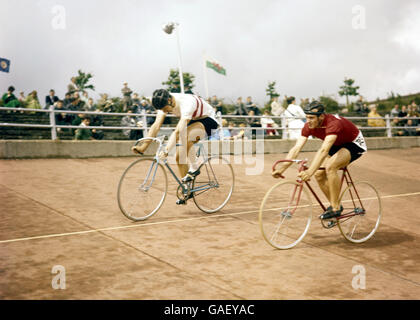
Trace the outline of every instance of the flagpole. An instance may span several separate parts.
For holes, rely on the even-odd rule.
[[[183,78],[182,65],[181,50],[179,33],[178,28],[179,30],[179,24],[178,24],[175,29],[176,33],[177,43],[178,51],[179,69],[180,84],[181,88],[181,93],[184,94],[184,83]]]
[[[203,65],[204,79],[205,91],[206,95],[206,99],[210,98],[209,97],[208,85],[207,76],[207,72],[206,59],[206,55],[204,51],[203,53]]]

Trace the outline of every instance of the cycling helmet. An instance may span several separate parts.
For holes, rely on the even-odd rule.
[[[163,89],[158,89],[153,92],[152,103],[153,107],[154,107],[157,109],[161,109],[168,105],[168,101],[170,97],[170,93],[167,90]]]
[[[307,114],[312,115],[316,115],[318,116],[324,113],[324,105],[318,101],[312,101],[311,103],[304,107],[304,113]],[[317,111],[312,111],[315,109],[317,109]]]

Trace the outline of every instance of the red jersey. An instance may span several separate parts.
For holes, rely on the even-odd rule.
[[[337,138],[333,145],[341,145],[347,143],[353,142],[357,138],[359,134],[359,130],[352,122],[347,119],[343,117],[335,116],[331,114],[325,114],[325,117],[321,125],[321,127],[313,129],[309,129],[308,123],[305,123],[304,127],[302,128],[301,135],[306,137],[313,136],[324,140],[327,135],[337,135]]]

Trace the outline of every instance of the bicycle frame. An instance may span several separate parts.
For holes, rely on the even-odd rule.
[[[208,184],[199,187],[194,189],[188,190],[185,185],[181,182],[175,173],[172,169],[167,160],[168,159],[160,159],[159,155],[163,148],[164,147],[163,142],[166,136],[162,136],[157,138],[148,138],[150,137],[140,139],[136,141],[135,146],[141,142],[146,140],[150,140],[158,142],[159,146],[154,157],[154,161],[150,167],[141,188],[144,188],[144,186],[150,178],[153,170],[153,175],[150,181],[150,183],[146,190],[151,187],[155,178],[155,175],[159,164],[163,164],[167,168],[174,178],[175,180],[181,188],[184,194],[190,191],[190,193],[207,190],[213,187]],[[203,155],[203,163],[207,162],[208,158],[204,151],[204,147],[202,143],[198,142],[193,145],[198,146],[197,157],[201,154]],[[177,146],[181,146],[178,143]]]
[[[353,186],[355,197],[353,194],[352,189],[349,190],[354,207],[356,207],[356,202],[358,201],[362,208],[361,212],[355,211],[345,214],[343,214],[336,218],[338,220],[351,217],[356,215],[363,214],[365,211],[361,200],[347,167],[339,169],[343,172],[341,179],[340,186],[341,191],[345,180],[347,186]],[[306,185],[324,212],[326,211],[326,208],[314,190],[309,183],[309,181],[305,181],[304,183],[299,179],[296,180],[300,184],[294,188],[296,189],[293,191],[292,200],[294,199],[297,189],[299,189],[298,195],[296,201],[296,207],[299,202],[302,191],[303,185],[304,184]],[[283,162],[290,162],[300,164],[298,171],[299,172],[306,170],[308,167],[306,166],[307,160],[279,160],[273,164],[273,172],[277,164]],[[325,170],[325,167],[321,167],[317,170]]]

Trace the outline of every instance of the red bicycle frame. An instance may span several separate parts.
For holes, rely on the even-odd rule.
[[[357,215],[364,212],[365,210],[361,201],[359,195],[348,170],[346,167],[340,169],[343,173],[341,178],[340,189],[341,191],[344,181],[346,182],[347,186],[353,186],[355,196],[353,196],[352,188],[349,191],[353,205],[355,209],[356,205],[357,200],[362,208],[362,212],[355,212],[355,210],[349,213],[341,215],[335,219],[339,220]],[[278,163],[285,162],[290,162],[299,164],[298,172],[305,171],[308,167],[306,166],[307,160],[279,160],[274,163],[272,170],[273,172]],[[319,204],[325,213],[326,208],[323,204],[318,196],[309,183],[309,181],[305,181],[306,185]],[[299,191],[295,209],[300,200],[303,184],[301,179],[296,179],[300,186],[296,186],[293,192],[292,202],[295,196],[297,188],[299,188]],[[325,167],[321,167],[317,170],[325,170]],[[281,178],[285,178],[284,176],[280,175]]]

